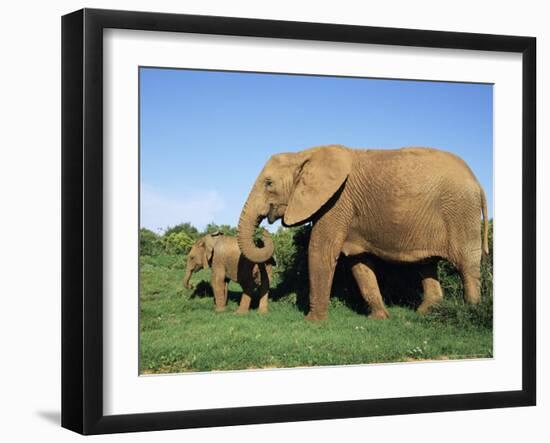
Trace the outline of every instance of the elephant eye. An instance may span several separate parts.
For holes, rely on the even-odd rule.
[[[268,179],[265,180],[266,187],[271,187],[273,184],[272,180],[268,178]]]

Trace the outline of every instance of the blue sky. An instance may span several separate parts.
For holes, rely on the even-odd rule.
[[[202,230],[208,222],[236,225],[243,204],[256,177],[269,157],[275,153],[297,151],[318,145],[341,144],[351,147],[388,149],[406,146],[431,146],[454,152],[464,159],[472,169],[486,191],[490,217],[493,209],[493,89],[491,85],[437,82],[225,72],[148,68],[140,68],[140,129],[141,225],[157,232],[180,222],[190,222]]]

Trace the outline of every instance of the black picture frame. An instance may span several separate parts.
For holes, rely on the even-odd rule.
[[[192,15],[84,9],[63,16],[62,21],[62,426],[83,434],[95,434],[326,419],[526,406],[536,405],[536,102],[536,38],[526,37],[416,30]],[[260,37],[374,44],[509,52],[522,54],[523,79],[522,116],[523,229],[522,238],[522,389],[516,391],[492,392],[298,404],[290,404],[106,416],[103,412],[103,317],[102,281],[103,257],[103,149],[102,145],[103,129],[103,30],[107,28]]]

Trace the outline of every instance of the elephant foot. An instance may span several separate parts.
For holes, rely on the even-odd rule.
[[[313,322],[326,321],[328,318],[328,313],[319,314],[311,311],[305,316],[305,320],[309,322]]]
[[[258,313],[262,315],[266,315],[268,313],[268,309],[266,308],[259,308],[258,311]]]
[[[237,315],[244,315],[248,314],[249,311],[244,309],[240,309],[240,308],[235,311],[236,316]]]
[[[216,313],[220,313],[225,311],[225,307],[215,307],[215,311]]]
[[[380,309],[372,312],[368,315],[368,318],[375,319],[388,319],[390,316],[388,312],[384,309]]]

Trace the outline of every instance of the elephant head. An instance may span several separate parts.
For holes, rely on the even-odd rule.
[[[256,180],[241,213],[238,229],[238,243],[243,254],[254,263],[262,263],[268,260],[273,253],[273,243],[266,231],[263,239],[264,247],[258,247],[253,240],[254,231],[265,217],[270,224],[282,218],[284,226],[292,226],[307,222],[318,212],[343,185],[351,171],[353,162],[352,150],[339,146],[327,146],[314,148],[296,153],[285,153],[272,156],[266,164]]]
[[[189,282],[191,275],[201,269],[209,269],[212,258],[213,257],[214,247],[220,235],[224,235],[219,232],[214,232],[216,233],[209,234],[196,241],[188,254],[185,273],[183,281],[184,285],[187,289],[191,289],[191,286]]]

